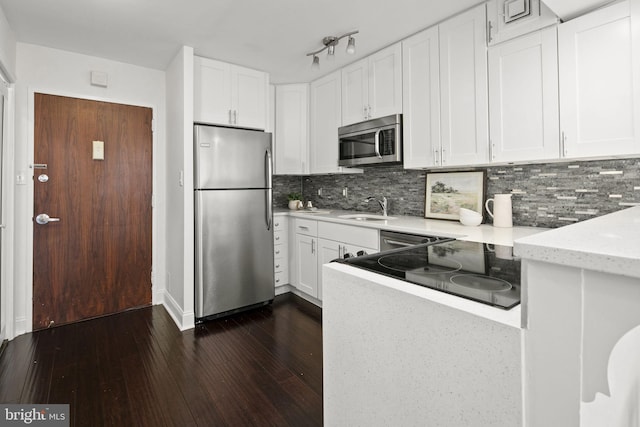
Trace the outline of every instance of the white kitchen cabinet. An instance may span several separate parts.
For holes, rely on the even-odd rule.
[[[236,126],[245,128],[266,129],[267,123],[268,74],[263,72],[230,64],[220,61],[199,57],[194,57],[194,121],[201,123],[219,124],[229,126]]]
[[[357,256],[358,252],[363,251],[367,254],[377,253],[379,249],[375,248],[364,247],[356,244],[350,244],[340,241],[329,240],[322,238],[318,238],[318,256],[317,260],[318,264],[317,270],[318,278],[317,282],[318,284],[318,299],[322,300],[322,287],[323,275],[322,266],[336,259],[343,258],[347,254]],[[343,236],[346,238],[349,236]]]
[[[440,163],[440,109],[439,56],[438,27],[435,26],[402,41],[403,55],[403,161],[405,168],[417,168],[434,166]]]
[[[343,258],[346,254],[357,255],[359,251],[363,251],[368,254],[375,253],[379,251],[379,231],[375,229],[332,223],[330,222],[318,221],[318,227],[317,288],[317,299],[322,300],[322,285],[323,277],[322,266],[338,258]]]
[[[295,218],[295,280],[294,285],[297,289],[314,298],[318,298],[318,289],[317,260],[318,256],[317,221],[299,218]]]
[[[345,168],[338,165],[338,129],[341,125],[341,74],[339,70],[310,83],[310,129],[309,146],[310,174],[336,173],[360,173],[362,169]]]
[[[489,161],[488,144],[488,110],[487,75],[486,16],[485,5],[483,4],[439,24],[441,123],[441,166],[481,164]]]
[[[273,218],[274,236],[274,271],[276,294],[278,294],[278,288],[279,288],[289,283],[289,271],[288,248],[288,219],[286,216],[278,215]]]
[[[533,161],[559,158],[559,126],[557,44],[557,27],[551,27],[497,45],[489,48],[489,89],[491,162]]]
[[[307,235],[297,234],[296,237],[297,264],[297,281],[296,288],[301,291],[315,298],[318,297],[317,267],[317,260],[318,256],[317,251],[318,239]]]
[[[488,131],[487,56],[485,18],[485,6],[480,5],[409,38],[403,41],[403,98],[404,168],[419,168],[439,166],[455,166],[481,164],[489,160]]]
[[[571,158],[622,155],[640,154],[640,110],[640,65],[638,32],[633,28],[639,24],[630,16],[629,1],[624,1],[563,23],[558,28],[561,142],[564,157]]]
[[[275,161],[274,174],[281,175],[300,175],[309,173],[308,150],[308,84],[290,84],[288,85],[277,85],[275,91],[275,139],[274,143]]]
[[[396,43],[361,60],[342,68],[342,126],[394,114],[402,113],[402,52],[401,43]]]

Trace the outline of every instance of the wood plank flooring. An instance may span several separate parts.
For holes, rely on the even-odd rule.
[[[0,403],[70,403],[71,426],[322,426],[322,348],[321,309],[291,294],[277,296],[272,305],[226,318],[208,322],[180,333],[163,306],[154,306],[23,335],[9,342],[0,358]]]

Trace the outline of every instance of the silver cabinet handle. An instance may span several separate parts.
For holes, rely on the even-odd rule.
[[[446,161],[446,157],[445,150],[443,147],[441,150],[441,157],[442,155],[441,161],[441,165],[445,165]]]
[[[229,111],[228,109],[229,119],[229,124],[233,124],[232,112],[231,108]]]
[[[43,213],[38,215],[35,219],[36,223],[40,224],[41,225],[45,225],[49,223],[50,222],[59,222],[61,218],[56,218],[48,217],[50,216],[45,213]]]
[[[237,110],[234,110],[233,115],[234,119],[233,117],[233,124],[237,124]]]
[[[312,240],[311,251],[312,254],[316,253],[315,252],[315,240]]]
[[[436,166],[439,165],[440,161],[439,156],[439,150],[436,148],[434,148],[434,163]]]

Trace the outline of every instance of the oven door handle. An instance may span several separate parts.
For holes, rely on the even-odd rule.
[[[381,130],[377,130],[375,133],[374,138],[374,149],[375,153],[378,158],[382,159],[382,155],[380,153],[380,136]]]
[[[408,243],[394,240],[384,239],[383,238],[383,242],[387,244],[405,247],[415,246],[415,243]]]

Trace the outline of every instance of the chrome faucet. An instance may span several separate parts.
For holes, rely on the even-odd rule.
[[[373,200],[377,201],[382,209],[383,213],[383,216],[388,216],[387,214],[388,202],[386,197],[383,197],[382,200],[379,200],[374,197],[368,197],[365,201],[369,202]]]

